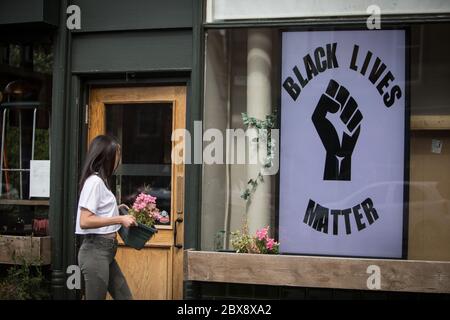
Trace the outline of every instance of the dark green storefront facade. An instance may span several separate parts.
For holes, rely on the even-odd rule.
[[[85,104],[89,88],[96,85],[114,85],[127,86],[141,84],[187,85],[187,130],[193,121],[201,119],[200,66],[202,1],[184,1],[180,0],[160,1],[136,0],[129,1],[87,0],[66,1],[50,0],[32,1],[21,0],[17,1],[2,1],[0,12],[0,24],[2,33],[15,41],[32,36],[52,39],[54,48],[51,138],[52,143],[50,201],[49,217],[52,248],[51,286],[54,299],[77,299],[77,292],[66,288],[66,266],[77,264],[76,254],[77,246],[74,230],[77,200],[77,179],[86,144]],[[185,204],[186,220],[190,222],[185,227],[185,248],[196,248],[198,243],[199,187],[200,165],[186,166]],[[78,5],[81,12],[81,30],[69,30],[66,26],[66,20],[71,15],[65,12],[70,5]]]
[[[195,132],[195,121],[206,121],[204,107],[213,109],[214,105],[207,105],[205,91],[206,65],[209,61],[206,56],[210,51],[222,58],[220,49],[223,44],[213,41],[228,32],[227,41],[246,38],[239,32],[254,29],[273,29],[275,37],[282,30],[360,29],[365,27],[366,17],[361,16],[278,19],[277,18],[218,21],[211,22],[207,19],[206,0],[125,0],[16,0],[1,2],[0,7],[0,34],[3,40],[15,42],[43,41],[52,44],[53,49],[51,141],[52,146],[49,215],[51,243],[51,291],[54,299],[77,299],[81,297],[79,290],[68,290],[66,283],[68,266],[77,264],[78,239],[74,236],[78,191],[78,178],[87,146],[88,130],[87,120],[90,89],[101,87],[129,87],[167,85],[172,86],[186,86],[186,129],[190,132]],[[318,285],[314,288],[304,288],[282,284],[278,286],[255,284],[228,283],[225,278],[224,282],[183,281],[183,298],[223,299],[227,298],[286,299],[383,299],[437,297],[433,294],[398,292],[340,289]],[[202,219],[211,212],[202,208],[202,192],[208,185],[202,179],[202,164],[187,164],[185,168],[184,191],[184,249],[211,250],[203,244],[202,229]],[[384,16],[383,22],[392,27],[419,24],[449,23],[449,14],[412,15]],[[66,9],[73,4],[80,8],[81,28],[71,30],[65,25],[71,14]],[[221,72],[226,69],[217,59],[219,79],[229,81]],[[234,79],[241,87],[247,73],[243,72]],[[241,42],[237,41],[235,51],[239,53]],[[273,52],[276,57],[280,51],[274,46]],[[207,51],[208,35],[211,45]],[[449,298],[443,294],[438,297]]]
[[[83,116],[85,102],[84,97],[89,86],[96,83],[124,85],[142,83],[155,83],[184,84],[188,86],[187,107],[187,124],[201,118],[200,108],[199,75],[200,54],[199,52],[201,16],[200,1],[167,1],[163,2],[138,0],[130,2],[106,1],[82,1],[72,2],[81,8],[82,19],[82,27],[80,31],[70,32],[62,22],[59,27],[56,47],[54,93],[53,97],[56,108],[54,118],[53,140],[57,149],[64,151],[53,159],[52,178],[52,194],[51,213],[53,244],[53,286],[56,297],[67,297],[72,294],[65,289],[65,269],[67,265],[76,264],[75,243],[73,234],[76,206],[77,184],[73,178],[77,176],[84,147],[85,128],[79,125]],[[197,247],[196,218],[198,212],[199,168],[194,165],[187,168],[186,191],[186,206],[192,206],[186,212],[190,226],[186,225],[186,247]],[[61,2],[61,21],[66,15],[65,10],[66,4]]]

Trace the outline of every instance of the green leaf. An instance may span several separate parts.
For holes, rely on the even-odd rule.
[[[249,117],[247,112],[241,113],[242,119],[244,124],[249,128],[257,128],[257,135],[252,142],[261,143],[266,143],[268,149],[266,157],[263,162],[263,168],[270,168],[272,165],[274,149],[274,144],[271,138],[271,132],[270,130],[275,128],[277,124],[277,109],[274,109],[272,113],[268,115],[266,115],[264,120],[260,120],[253,117]],[[259,182],[263,182],[264,178],[260,171],[255,179],[250,179],[247,183],[247,188],[243,192],[241,196],[244,200],[248,201],[256,190]],[[248,186],[252,187],[249,190]]]

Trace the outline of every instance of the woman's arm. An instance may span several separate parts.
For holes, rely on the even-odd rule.
[[[136,220],[133,216],[129,215],[118,216],[112,217],[100,217],[96,215],[92,212],[84,208],[81,208],[80,217],[80,225],[81,229],[91,229],[103,227],[111,225],[120,224],[127,228],[134,225],[137,225]]]

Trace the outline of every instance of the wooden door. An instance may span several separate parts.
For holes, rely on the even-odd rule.
[[[135,299],[182,299],[183,271],[184,179],[184,165],[171,163],[171,153],[174,147],[183,152],[182,145],[176,145],[171,140],[172,130],[185,128],[186,100],[186,88],[181,86],[163,87],[155,86],[151,87],[103,88],[90,89],[88,123],[88,143],[97,135],[107,133],[112,134],[118,138],[122,147],[122,163],[113,177],[112,188],[119,203],[125,203],[130,206],[145,185],[157,199],[157,206],[169,213],[169,222],[163,225],[157,225],[158,233],[147,243],[145,248],[140,251],[124,246],[121,240],[116,258],[127,280]],[[184,143],[180,140],[175,143]]]

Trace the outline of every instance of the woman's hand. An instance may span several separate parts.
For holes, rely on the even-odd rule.
[[[137,226],[137,223],[135,217],[131,215],[122,215],[124,216],[120,216],[121,220],[121,224],[126,228],[128,228],[132,226]]]

